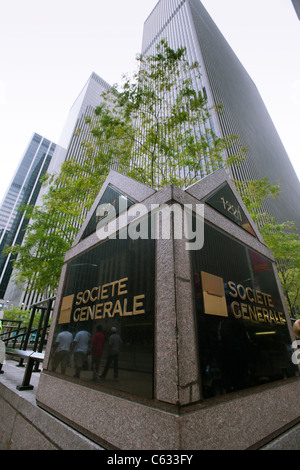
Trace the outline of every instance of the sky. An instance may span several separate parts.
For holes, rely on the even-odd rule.
[[[11,2],[0,0],[0,166],[1,170],[0,197],[1,202],[34,131],[57,143],[71,107],[92,72],[96,73],[109,83],[120,83],[123,74],[133,72],[136,64],[135,57],[141,50],[143,23],[156,5],[157,0],[50,0],[15,0]],[[257,86],[299,178],[300,170],[299,108],[300,104],[300,23],[290,0],[201,0]]]

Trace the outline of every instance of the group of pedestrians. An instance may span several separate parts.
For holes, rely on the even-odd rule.
[[[62,331],[58,334],[53,347],[52,371],[56,371],[57,367],[61,364],[61,373],[64,375],[72,353],[74,358],[75,372],[74,377],[80,378],[80,373],[87,359],[88,355],[92,355],[92,362],[93,380],[99,378],[104,380],[112,362],[114,366],[114,380],[118,380],[118,360],[120,349],[122,342],[121,338],[117,333],[117,329],[114,327],[111,328],[111,334],[108,341],[108,353],[105,367],[101,375],[99,375],[100,364],[106,339],[101,326],[98,324],[96,332],[93,336],[86,330],[82,330],[76,333],[74,340],[72,334],[69,330],[67,324]]]

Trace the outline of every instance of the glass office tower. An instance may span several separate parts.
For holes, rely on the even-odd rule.
[[[25,230],[28,223],[19,209],[22,204],[26,204],[35,205],[39,193],[41,188],[41,179],[48,168],[56,147],[56,144],[35,133],[32,137],[21,161],[4,197],[0,207],[0,298],[4,298],[6,290],[12,271],[12,255],[7,256],[3,251],[5,246],[11,246],[21,243],[23,239]]]
[[[195,86],[207,96],[209,105],[213,106],[221,103],[223,107],[223,113],[219,115],[212,113],[212,125],[217,135],[224,136],[233,134],[239,136],[241,144],[248,149],[247,155],[241,166],[230,169],[232,177],[239,180],[258,179],[265,177],[275,185],[281,180],[281,195],[274,201],[267,201],[264,208],[280,222],[289,220],[294,221],[300,231],[300,185],[296,174],[261,97],[253,81],[202,4],[199,0],[160,0],[145,22],[142,47],[142,54],[155,54],[157,42],[166,38],[172,48],[176,48],[182,46],[186,47],[189,60],[199,62],[202,76],[200,81],[196,82]]]
[[[85,84],[75,101],[71,107],[61,134],[58,140],[58,144],[48,170],[49,174],[58,174],[62,163],[70,158],[74,158],[79,162],[83,155],[82,142],[92,139],[88,132],[89,128],[85,121],[85,117],[93,115],[95,107],[101,103],[101,94],[111,86],[100,77],[100,76],[93,72]],[[44,190],[38,198],[41,200]]]

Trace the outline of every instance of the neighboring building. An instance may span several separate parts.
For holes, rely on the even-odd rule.
[[[81,144],[84,140],[92,139],[88,133],[89,126],[85,122],[85,118],[92,115],[96,106],[101,102],[101,94],[111,86],[99,76],[93,72],[89,78],[70,109],[63,129],[61,135],[58,140],[58,144],[47,173],[54,174],[58,174],[62,163],[72,157],[79,161],[84,153]],[[40,200],[44,193],[44,189],[39,197]],[[78,133],[78,129],[83,132]]]
[[[292,0],[292,2],[294,6],[295,10],[299,20],[300,20],[300,0]]]
[[[34,134],[31,139],[5,195],[1,204],[0,211],[0,297],[4,298],[5,294],[12,272],[12,266],[13,256],[3,253],[4,246],[11,246],[22,243],[24,236],[24,232],[28,223],[19,209],[22,204],[29,204],[34,206],[37,200],[41,187],[41,179],[47,170],[54,153],[56,145],[38,134]]]
[[[22,243],[24,232],[28,222],[24,218],[23,214],[18,210],[22,204],[26,204],[35,205],[39,193],[41,188],[41,178],[47,170],[57,145],[35,133],[32,137],[22,159],[3,199],[0,209],[0,298],[4,298],[7,287],[12,271],[12,255],[7,256],[3,251],[5,246],[11,246]]]
[[[186,47],[188,59],[192,62],[198,61],[200,65],[202,74],[201,81],[195,82],[195,86],[207,96],[209,105],[213,106],[221,103],[223,107],[223,113],[219,115],[213,112],[211,125],[216,134],[222,136],[234,134],[240,137],[240,143],[248,149],[247,155],[244,161],[239,167],[231,169],[231,177],[240,180],[255,180],[264,177],[268,178],[271,183],[276,184],[281,180],[282,194],[274,201],[268,201],[265,206],[266,210],[280,222],[289,220],[294,221],[300,231],[300,184],[295,172],[261,97],[255,85],[220,31],[199,0],[160,0],[155,7],[145,22],[142,49],[142,54],[155,54],[157,42],[166,38],[171,47],[176,48],[182,46]],[[203,174],[198,177],[207,176]]]
[[[43,137],[35,133],[32,137],[24,154],[2,201],[0,208],[0,230],[10,231],[15,223],[16,218],[18,214],[18,208],[21,203],[26,203],[31,199],[32,191],[38,191],[41,186],[39,183],[40,178],[44,173],[48,167],[54,152],[56,145]]]
[[[46,171],[51,174],[58,174],[62,163],[70,158],[75,158],[78,162],[83,158],[84,150],[81,144],[91,138],[88,131],[89,127],[85,122],[85,118],[92,115],[96,106],[101,102],[100,94],[111,86],[96,74],[92,73],[76,100],[71,108],[62,133],[50,164]],[[0,291],[0,296],[4,297],[4,299],[12,304],[23,306],[26,310],[34,302],[41,300],[41,296],[35,292],[27,290],[26,286],[22,286],[16,285],[12,276],[8,285],[5,296]],[[42,198],[48,188],[42,188],[35,200],[37,205],[42,205]],[[19,243],[23,240],[19,239],[15,243]],[[25,200],[21,202],[28,203]],[[6,284],[9,280],[8,276]]]

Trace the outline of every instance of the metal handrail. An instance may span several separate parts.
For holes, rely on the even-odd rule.
[[[0,340],[2,340],[8,347],[9,342],[13,341],[13,346],[11,347],[15,348],[18,339],[21,338],[23,339],[20,342],[20,348],[18,349],[23,349],[23,344],[27,334],[27,327],[23,327],[19,329],[21,330],[13,330],[11,331],[11,335],[7,338],[4,337],[8,334],[7,332],[3,333],[0,334]],[[37,332],[37,328],[33,328],[35,329],[31,329],[31,335]],[[16,332],[19,331],[18,335],[13,333]]]
[[[31,313],[28,325],[25,329],[24,333],[18,334],[13,337],[17,337],[15,338],[22,336],[22,340],[20,350],[26,351],[28,347],[32,333],[36,333],[34,344],[32,348],[33,352],[42,353],[44,346],[45,342],[47,339],[49,324],[50,315],[53,308],[53,304],[56,298],[57,297],[50,297],[46,299],[35,303],[30,306]],[[32,328],[35,316],[35,315],[39,310],[41,314],[39,321],[38,328]],[[23,366],[24,358],[20,356],[19,366]],[[36,363],[37,369],[38,367],[38,360]]]
[[[24,333],[21,333],[22,330],[26,329],[26,327],[21,327],[22,321],[17,320],[13,320],[3,319],[2,322],[2,333],[0,334],[0,338],[3,342],[7,342],[11,341],[13,342],[13,346],[14,348],[18,337]],[[13,324],[11,323],[17,324],[17,326],[9,325],[9,323]]]

